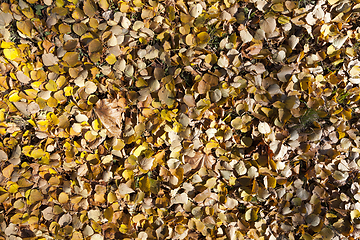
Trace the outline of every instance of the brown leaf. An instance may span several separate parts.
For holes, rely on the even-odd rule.
[[[92,40],[89,44],[89,52],[91,53],[98,52],[102,51],[103,47],[101,41],[99,39],[96,39]]]
[[[197,152],[194,157],[185,156],[184,158],[184,162],[187,163],[189,163],[191,165],[192,169],[200,169],[201,167],[205,167],[209,169],[211,169],[214,164],[215,164],[216,160],[212,155],[208,155],[201,152]]]
[[[68,52],[64,55],[63,59],[70,67],[74,67],[78,62],[78,58],[79,54],[76,52]]]
[[[72,51],[76,48],[78,44],[78,40],[74,39],[70,40],[68,40],[63,46],[64,50],[68,51]]]
[[[51,66],[57,64],[59,60],[54,54],[50,53],[46,53],[42,55],[43,64],[46,66]]]
[[[207,73],[205,73],[201,81],[199,82],[198,87],[198,91],[200,94],[204,94],[208,92],[211,88],[218,85],[218,77],[215,76]]]
[[[210,189],[207,188],[207,189],[197,195],[194,199],[195,202],[199,203],[203,202],[206,198],[210,197],[211,193]]]
[[[160,100],[162,104],[165,104],[169,106],[173,105],[175,102],[174,96],[173,92],[169,90],[165,87],[163,87],[158,91],[158,95]]]
[[[86,34],[86,32],[88,28],[84,23],[75,23],[73,26],[73,30],[78,36],[82,36],[85,32]]]
[[[86,0],[84,3],[83,10],[85,14],[91,18],[92,17],[95,15],[97,10],[96,7],[95,3],[91,0]]]
[[[112,101],[109,99],[101,99],[103,100],[99,100],[94,108],[94,110],[96,114],[100,120],[103,126],[107,129],[110,134],[110,136],[115,136],[120,138],[122,131],[122,121],[123,117],[122,115],[125,111],[122,107],[118,106],[118,104],[116,100]]]

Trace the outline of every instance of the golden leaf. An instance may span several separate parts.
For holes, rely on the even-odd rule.
[[[74,67],[78,62],[78,60],[79,54],[76,52],[68,52],[64,55],[63,60],[64,61],[71,67]]]
[[[83,10],[85,14],[91,18],[92,17],[96,14],[97,10],[95,3],[91,0],[85,0],[83,7]]]

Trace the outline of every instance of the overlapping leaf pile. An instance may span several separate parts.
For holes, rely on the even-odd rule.
[[[359,125],[360,43],[359,0],[296,1],[274,0],[225,1],[211,0],[204,1],[140,0],[3,0],[0,6],[0,88],[1,94],[0,105],[0,239],[19,239],[316,239],[360,239],[360,205],[359,164],[360,140]]]

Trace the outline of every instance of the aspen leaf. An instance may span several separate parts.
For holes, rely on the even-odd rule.
[[[195,195],[194,201],[198,203],[201,203],[202,202],[211,195],[211,193],[210,189],[207,189],[197,195],[196,197]]]
[[[31,153],[31,155],[32,157],[37,159],[42,157],[45,156],[45,152],[41,149],[40,148],[33,150]]]
[[[252,166],[248,169],[248,176],[251,178],[255,178],[259,176],[258,169],[256,167]]]
[[[120,195],[124,196],[124,195],[135,192],[135,191],[126,185],[127,184],[122,183],[121,185],[120,183],[118,190],[119,188],[119,191]]]
[[[16,74],[17,79],[22,83],[27,84],[31,81],[30,77],[26,76],[22,71],[18,71]]]
[[[190,9],[190,15],[195,18],[197,18],[202,13],[203,9],[202,5],[198,3],[198,4],[193,5]]]
[[[10,24],[13,18],[12,14],[8,12],[9,13],[6,13],[2,11],[0,11],[0,26],[4,26],[4,27]]]
[[[91,81],[87,81],[86,83],[85,81],[85,91],[87,94],[91,94],[95,92],[96,92],[97,88],[96,84],[95,83]]]
[[[131,77],[133,76],[134,72],[134,67],[130,64],[126,66],[124,71],[126,75],[126,76]]]
[[[68,51],[72,51],[75,50],[76,46],[77,48],[78,42],[79,41],[72,39],[74,40],[69,40],[65,42],[63,46],[64,50]]]
[[[127,17],[123,17],[121,21],[121,26],[125,28],[125,29],[129,29],[131,25],[131,22]]]
[[[240,33],[240,37],[243,42],[243,43],[247,43],[251,41],[252,41],[253,37],[248,31],[249,30],[241,30]]]
[[[63,59],[70,67],[74,67],[78,62],[78,56],[79,56],[77,52],[68,52],[64,55]]]
[[[49,91],[57,91],[58,87],[55,81],[51,80],[49,80],[49,81],[45,86],[45,88]]]
[[[227,56],[223,55],[218,59],[218,60],[217,64],[221,67],[223,68],[227,68],[229,65],[229,60]]]
[[[15,165],[11,164],[6,167],[2,169],[2,173],[4,177],[9,178],[10,178],[14,170],[14,166]]]
[[[16,25],[20,32],[29,37],[32,37],[32,32],[33,26],[30,20],[26,20],[24,21],[17,21]]]
[[[58,200],[61,204],[67,203],[69,201],[69,197],[67,193],[63,192],[62,191],[59,195]]]
[[[72,216],[68,213],[67,213],[63,215],[62,215],[59,220],[58,222],[61,228],[62,227],[70,224],[72,220]]]
[[[184,96],[183,99],[184,103],[189,107],[194,107],[195,105],[195,101],[192,95],[188,94]]]
[[[352,67],[350,71],[351,72],[349,72],[352,77],[360,77],[360,66],[356,65]]]
[[[1,150],[0,151],[0,161],[4,161],[8,160],[8,156],[5,151]]]
[[[85,14],[89,17],[93,17],[96,13],[97,10],[96,7],[95,3],[91,0],[85,0],[84,3],[83,10]]]
[[[268,123],[264,122],[260,122],[258,126],[258,129],[260,133],[265,134],[269,134],[271,131],[271,129]]]
[[[111,65],[115,64],[117,60],[116,56],[114,54],[110,54],[106,57],[106,61]]]
[[[199,45],[208,43],[210,40],[210,35],[206,32],[199,32],[201,33],[197,34],[197,42]]]
[[[7,49],[4,49],[3,52],[5,57],[10,60],[15,60],[15,59],[20,57],[20,50],[16,48],[11,48]]]
[[[334,234],[332,230],[330,228],[324,227],[320,232],[320,233],[324,240],[329,240],[333,238]]]
[[[102,43],[99,39],[96,39],[92,40],[89,44],[89,52],[92,53],[102,51],[103,48]]]
[[[235,119],[231,121],[231,126],[235,128],[237,130],[242,128],[242,121],[240,117],[236,117]]]
[[[112,220],[114,213],[113,208],[111,207],[107,207],[109,208],[105,209],[104,213],[104,217],[109,221],[113,221]]]
[[[25,193],[28,193],[28,198],[27,196],[29,204],[33,204],[44,199],[44,198],[43,194],[38,190],[36,189],[33,189],[29,190]]]
[[[306,217],[306,222],[310,225],[315,227],[315,226],[319,225],[320,221],[320,217],[319,216],[314,214],[310,214],[310,215]]]
[[[169,90],[165,87],[163,87],[159,90],[158,95],[160,100],[162,104],[164,104],[168,106],[172,106],[175,102],[174,96],[173,92]]]
[[[270,17],[260,21],[260,28],[266,33],[273,33],[275,31],[276,27],[276,20],[272,17]]]
[[[84,23],[76,23],[73,25],[73,29],[74,33],[75,33],[79,36],[81,36],[85,34],[88,28],[87,27]]]

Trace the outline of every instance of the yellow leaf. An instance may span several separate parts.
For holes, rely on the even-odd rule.
[[[33,146],[31,146],[27,145],[29,146],[25,146],[22,148],[22,152],[27,156],[32,156],[30,154],[31,150],[35,147]]]
[[[110,203],[112,203],[116,201],[117,199],[116,195],[114,194],[116,193],[110,192],[109,193],[107,197],[107,201]]]
[[[7,199],[10,195],[10,193],[6,193],[8,192],[1,194],[0,197],[0,203],[3,203],[6,199],[7,201]]]
[[[89,52],[92,53],[98,52],[102,51],[103,48],[102,43],[99,39],[96,39],[92,40],[89,44]]]
[[[73,87],[69,86],[68,86],[64,88],[65,96],[72,96],[73,94]]]
[[[10,42],[2,41],[0,47],[3,48],[7,49],[12,48],[16,47],[14,46],[16,45],[12,42]]]
[[[133,0],[133,3],[135,6],[140,8],[141,7],[144,5],[141,0]]]
[[[128,12],[130,8],[129,4],[126,2],[121,2],[120,7],[120,11],[124,13]]]
[[[281,16],[278,18],[278,22],[281,24],[286,24],[290,22],[290,18],[286,16]]]
[[[31,152],[31,157],[38,159],[44,156],[45,154],[45,152],[40,148],[36,149]]]
[[[99,131],[101,128],[101,122],[97,119],[96,119],[92,122],[92,126],[95,131]]]
[[[28,204],[32,204],[37,202],[43,200],[44,197],[42,193],[37,189],[31,189],[26,192],[27,194],[28,192],[28,197],[27,195],[28,200]]]
[[[106,57],[106,61],[111,65],[115,64],[117,60],[114,54],[110,54]]]
[[[265,176],[264,180],[265,186],[265,187],[270,188],[268,187],[272,188],[275,188],[276,186],[276,179],[273,177],[269,176]]]
[[[284,8],[283,3],[278,3],[273,5],[272,4],[272,8],[271,6],[272,10],[274,10],[276,12],[280,12],[284,11]]]
[[[69,201],[69,197],[67,193],[63,192],[62,191],[59,195],[58,200],[61,204],[67,203]]]
[[[52,97],[50,97],[47,101],[47,105],[50,107],[56,107],[58,104],[58,100]]]
[[[15,183],[11,185],[10,184],[9,191],[11,193],[16,193],[18,190],[19,186]]]
[[[235,119],[231,121],[231,126],[235,128],[237,130],[241,129],[242,127],[242,121],[241,117],[236,117]]]
[[[45,86],[46,89],[50,91],[57,91],[57,87],[58,87],[55,81],[51,80],[49,80],[49,81]]]
[[[10,95],[9,100],[11,102],[17,102],[21,100],[22,99],[18,94],[18,92],[14,92],[14,93]]]
[[[333,5],[337,3],[338,2],[340,1],[338,0],[329,0],[327,1],[331,4],[329,5]]]
[[[210,149],[218,147],[220,145],[216,142],[209,142],[206,144],[206,148]]]
[[[18,209],[22,209],[25,205],[25,203],[20,199],[19,199],[14,203],[13,207],[14,205],[14,208]]]
[[[96,135],[93,134],[92,131],[88,131],[87,133],[86,131],[84,138],[89,142],[91,142],[95,140],[96,139]]]
[[[125,179],[126,180],[132,179],[134,174],[135,173],[131,170],[124,170],[124,173],[123,171],[122,175]]]
[[[84,3],[83,10],[85,14],[91,18],[92,17],[95,15],[97,10],[96,7],[95,3],[91,0],[86,0]]]
[[[20,50],[16,48],[12,48],[8,49],[4,49],[3,52],[5,57],[10,60],[15,60],[15,59],[20,57]]]
[[[197,34],[197,42],[199,45],[208,43],[210,39],[210,35],[206,32],[199,32],[201,33]]]
[[[252,219],[252,209],[248,209],[245,214],[245,220],[247,221],[251,221]]]
[[[22,223],[22,219],[23,215],[22,213],[18,213],[14,214],[10,219],[10,222],[14,224],[20,224]]]
[[[101,52],[94,52],[90,54],[90,60],[96,63],[96,62],[100,61],[101,56]]]
[[[140,145],[133,153],[133,155],[137,157],[140,156],[140,155],[142,151],[147,149],[148,148],[142,145]]]
[[[124,224],[121,224],[120,228],[119,229],[120,232],[124,234],[126,234],[128,230],[128,226]]]
[[[109,8],[109,4],[107,0],[99,0],[99,2],[98,3],[101,8],[105,11]]]
[[[111,222],[113,217],[114,211],[112,207],[111,206],[107,208],[104,212],[104,217],[110,222]]]
[[[51,112],[46,115],[47,120],[49,120],[52,124],[56,124],[55,125],[59,123],[59,118],[53,113]]]

